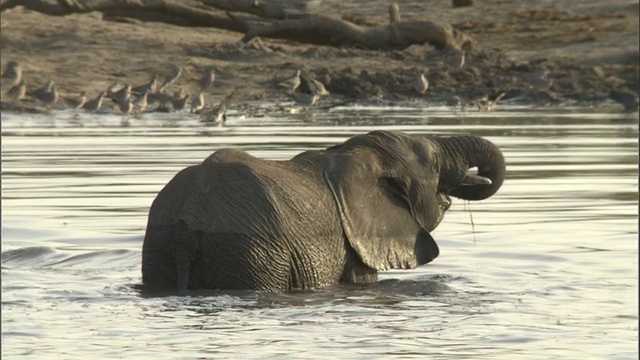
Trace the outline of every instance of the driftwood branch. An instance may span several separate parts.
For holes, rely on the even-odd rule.
[[[439,49],[448,49],[459,50],[462,44],[470,40],[464,35],[454,31],[450,26],[430,21],[401,21],[400,11],[397,4],[391,4],[389,8],[389,24],[381,27],[365,28],[344,20],[321,15],[308,14],[303,17],[287,18],[292,11],[291,7],[283,8],[282,3],[290,3],[274,0],[200,0],[205,4],[220,9],[216,12],[194,7],[186,1],[181,2],[170,0],[58,0],[54,2],[42,0],[5,0],[0,3],[0,12],[18,6],[53,16],[63,16],[76,13],[102,12],[104,19],[129,18],[145,21],[161,22],[186,27],[211,27],[244,33],[242,41],[247,42],[256,37],[275,38],[303,43],[339,47],[358,47],[376,50],[404,49],[412,45],[428,43]],[[260,16],[263,20],[234,16],[230,11],[239,12]],[[298,7],[295,11],[305,11]],[[225,17],[221,11],[227,12]],[[271,19],[265,24],[265,19]]]

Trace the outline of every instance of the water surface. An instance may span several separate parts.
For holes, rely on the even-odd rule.
[[[637,359],[638,323],[638,123],[637,116],[567,110],[504,109],[493,113],[454,113],[447,109],[383,108],[357,107],[322,113],[246,117],[231,113],[227,128],[208,128],[186,114],[146,115],[121,128],[119,117],[109,115],[73,117],[65,111],[48,115],[2,114],[2,357],[26,359],[149,358],[366,358],[495,359]],[[370,286],[340,286],[303,293],[204,292],[185,297],[142,298],[134,286],[140,283],[140,254],[148,209],[157,192],[183,167],[198,163],[218,148],[234,146],[268,159],[285,159],[305,150],[323,148],[376,128],[445,135],[472,134],[486,137],[501,147],[508,162],[508,178],[496,196],[482,202],[466,203],[457,199],[434,234],[442,252],[434,262],[414,270],[383,272],[380,283]]]

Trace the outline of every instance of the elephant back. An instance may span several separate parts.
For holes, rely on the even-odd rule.
[[[179,173],[160,191],[151,208],[149,218],[149,226],[160,226],[173,225],[183,220],[192,230],[213,233],[234,233],[241,232],[251,237],[264,235],[266,228],[272,232],[285,231],[290,224],[282,223],[294,221],[288,212],[302,214],[314,211],[322,197],[327,197],[327,203],[331,203],[331,196],[322,182],[321,175],[310,176],[310,170],[288,161],[273,161],[258,159],[244,151],[235,149],[223,149],[215,152],[200,164],[186,168]],[[318,187],[326,191],[319,195]]]

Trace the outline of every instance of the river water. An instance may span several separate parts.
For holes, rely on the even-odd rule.
[[[638,359],[638,115],[584,112],[576,109],[534,110],[511,108],[489,113],[456,113],[444,108],[358,108],[319,113],[243,116],[232,113],[226,128],[207,128],[186,114],[146,115],[121,128],[119,116],[107,115],[73,117],[65,111],[48,115],[2,114],[2,359],[114,359],[276,358],[569,359]],[[383,272],[380,283],[369,286],[340,286],[308,292],[283,294],[207,292],[181,296],[146,298],[139,294],[141,249],[148,209],[157,192],[180,168],[200,162],[217,148],[234,146],[268,159],[286,159],[304,150],[323,148],[372,129],[391,129],[414,133],[481,135],[501,146],[508,164],[507,179],[498,193],[487,201],[467,203],[457,199],[433,235],[441,249],[436,261],[414,270]]]

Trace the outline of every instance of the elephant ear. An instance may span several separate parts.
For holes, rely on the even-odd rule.
[[[365,146],[347,151],[339,150],[338,154],[330,156],[324,170],[325,179],[335,198],[343,228],[349,242],[366,265],[377,270],[413,268],[431,261],[438,256],[439,250],[435,241],[428,231],[429,223],[438,221],[438,211],[436,195],[438,174],[415,174],[409,168],[408,163],[392,166],[383,160],[384,156]]]

